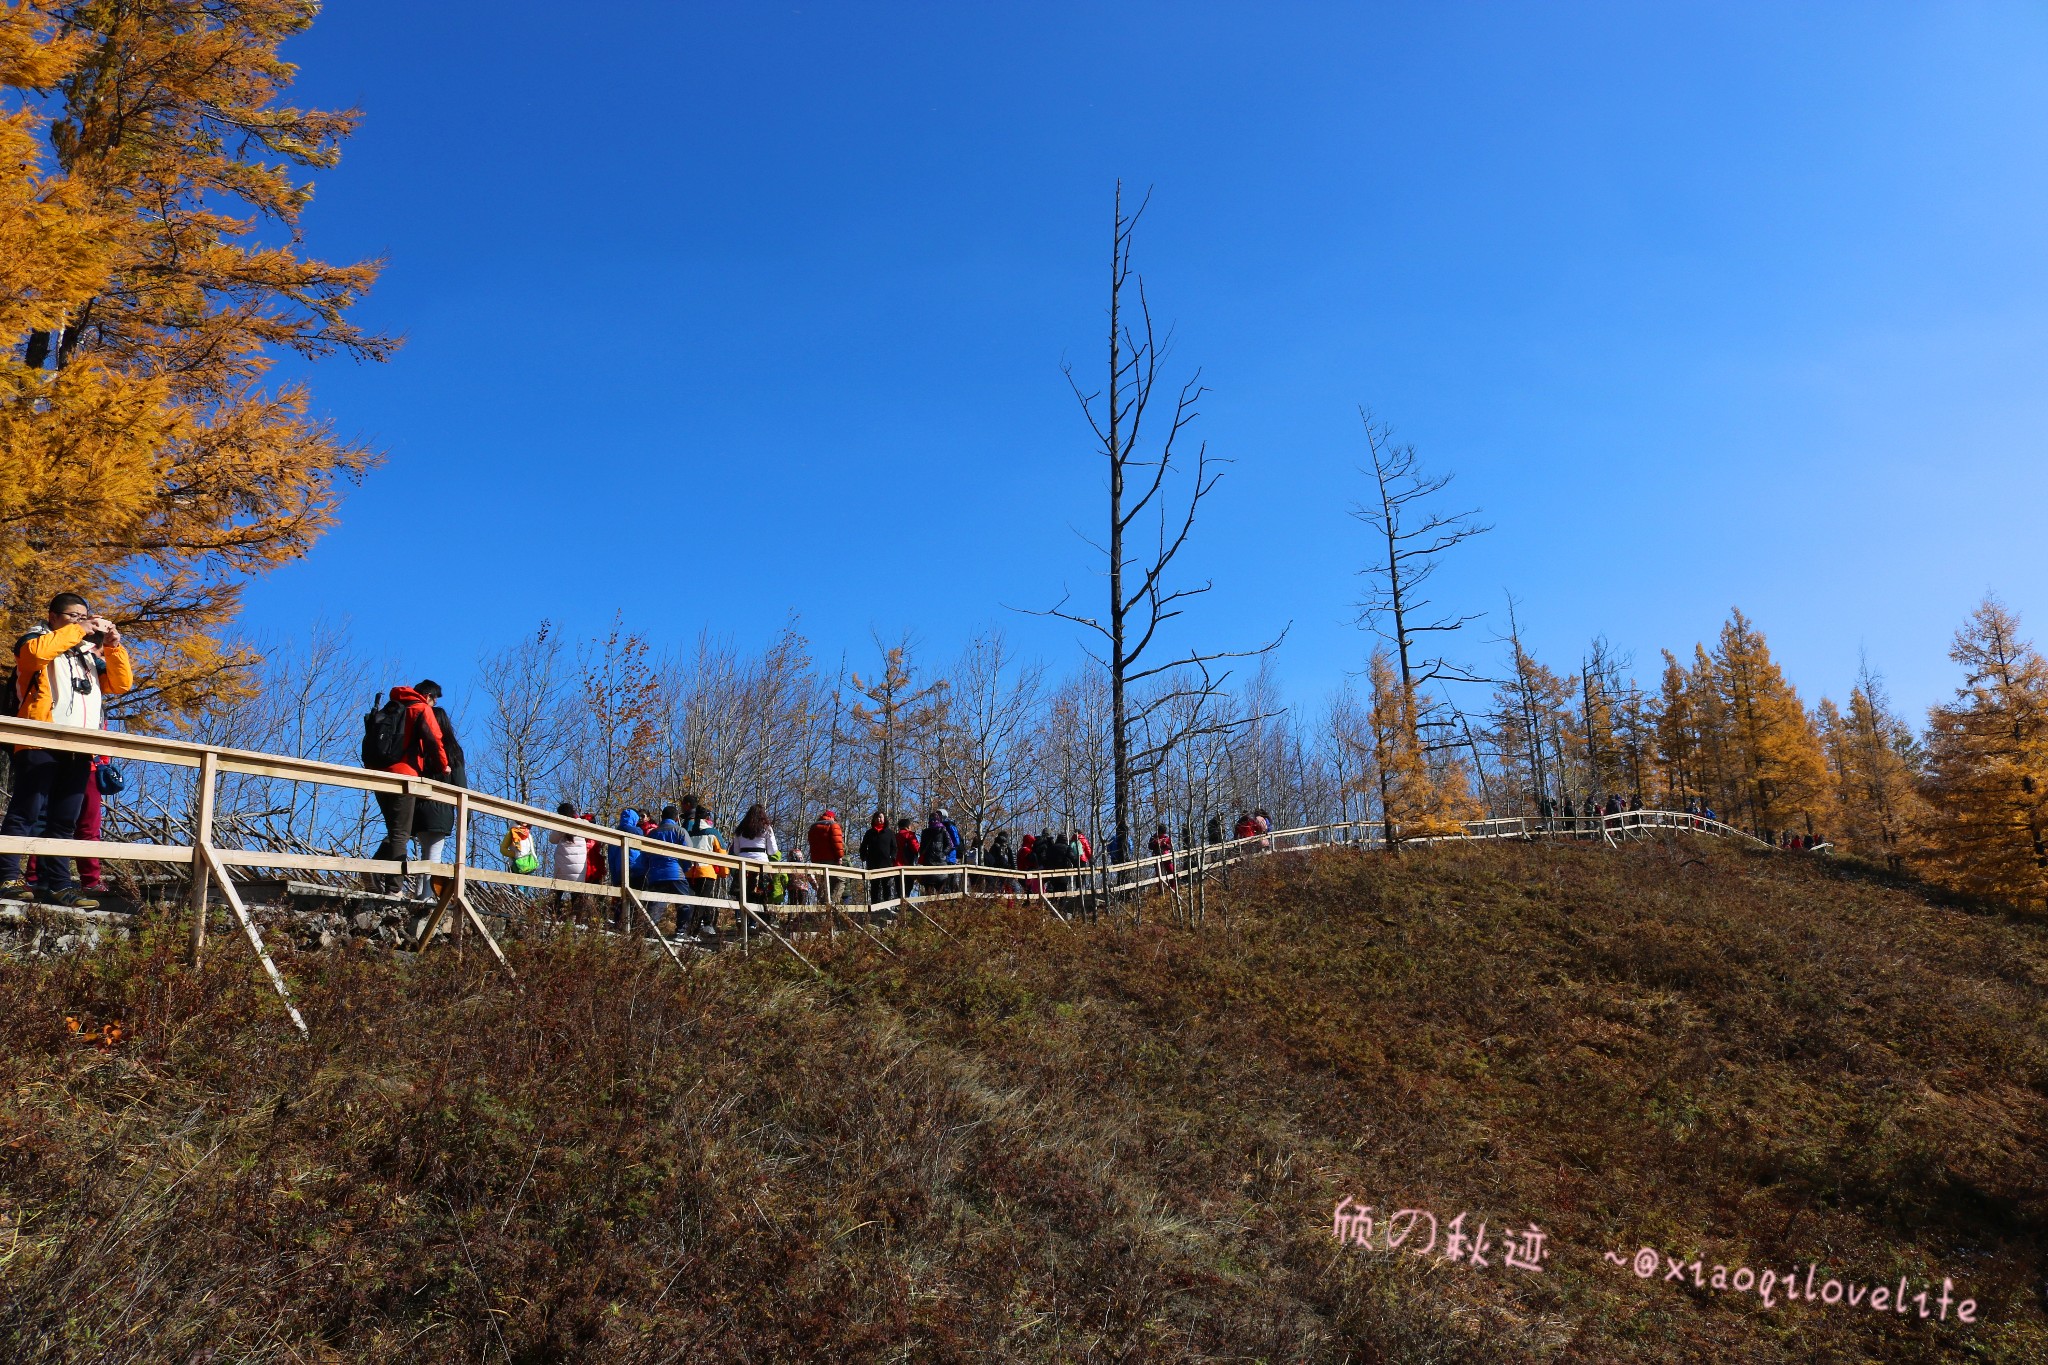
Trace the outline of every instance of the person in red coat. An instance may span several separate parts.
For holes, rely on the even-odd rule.
[[[919,837],[908,816],[898,818],[896,833],[896,864],[900,867],[919,865],[921,848]],[[898,897],[908,894],[908,878],[898,877]]]
[[[808,830],[809,860],[815,864],[838,866],[843,862],[846,851],[845,835],[834,810],[826,809]]]

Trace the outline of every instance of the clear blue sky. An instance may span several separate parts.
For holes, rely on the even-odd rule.
[[[1659,647],[1709,638],[1734,603],[1756,618],[1805,695],[1844,694],[1862,647],[1914,713],[1954,685],[1946,641],[1986,588],[1996,588],[2048,640],[2039,522],[2048,486],[2048,12],[2033,4],[1408,5],[1239,3],[425,5],[346,0],[292,47],[306,104],[360,104],[366,121],[308,213],[310,251],[390,260],[362,318],[408,338],[389,366],[316,366],[317,405],[389,455],[312,557],[250,590],[249,629],[290,633],[318,614],[350,616],[367,645],[450,681],[544,616],[593,633],[616,611],[660,641],[714,631],[758,647],[794,609],[823,659],[914,627],[934,662],[989,623],[1059,668],[1078,662],[1072,631],[1002,610],[1100,589],[1075,531],[1100,522],[1102,477],[1058,365],[1099,366],[1112,181],[1156,187],[1137,255],[1158,311],[1179,325],[1175,363],[1213,386],[1199,428],[1230,467],[1189,560],[1218,586],[1189,620],[1204,642],[1249,643],[1292,620],[1280,676],[1294,700],[1316,701],[1367,648],[1350,620],[1365,532],[1345,511],[1360,491],[1357,405],[1374,406],[1497,525],[1440,576],[1444,601],[1496,614],[1504,586],[1520,595],[1538,650],[1564,669],[1603,631],[1653,680]]]

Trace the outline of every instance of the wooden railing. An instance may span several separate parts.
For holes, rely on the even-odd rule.
[[[116,760],[195,770],[189,843],[0,837],[0,852],[184,865],[189,868],[190,961],[196,965],[206,949],[210,894],[217,888],[300,1032],[308,1028],[231,875],[237,868],[435,878],[442,884],[414,938],[423,951],[451,914],[473,929],[502,968],[516,979],[511,963],[470,898],[475,883],[614,901],[614,922],[635,917],[679,966],[683,959],[656,923],[652,907],[687,905],[734,911],[744,944],[757,928],[816,972],[817,968],[749,897],[748,876],[733,876],[731,899],[652,891],[631,887],[628,869],[634,852],[764,877],[811,878],[818,903],[775,906],[776,918],[791,924],[811,915],[868,932],[849,912],[908,910],[929,919],[917,903],[924,899],[1000,892],[1036,896],[1057,916],[1100,897],[1178,885],[1256,853],[1289,852],[1335,844],[1369,849],[1385,847],[1385,833],[1378,821],[1345,821],[1307,826],[1091,867],[1033,871],[956,864],[869,869],[794,861],[764,862],[727,853],[711,853],[423,778],[145,735],[85,730],[0,716],[0,742],[27,748],[98,754]],[[243,775],[378,794],[408,794],[455,807],[449,861],[386,860],[294,851],[224,847],[217,841],[216,800],[223,775]],[[472,866],[472,816],[583,837],[593,858],[618,850],[618,868],[611,882],[574,881]],[[1493,839],[1601,839],[1608,843],[1674,828],[1762,842],[1721,822],[1681,812],[1639,810],[1606,817],[1514,817],[1468,823],[1461,832],[1399,839],[1400,844]]]

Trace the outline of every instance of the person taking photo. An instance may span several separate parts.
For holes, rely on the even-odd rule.
[[[83,596],[66,591],[50,599],[45,624],[22,638],[17,648],[13,678],[15,713],[23,718],[94,731],[104,729],[104,701],[133,687],[133,667],[119,630],[110,619],[93,613]],[[12,790],[0,831],[7,836],[71,839],[76,830],[94,764],[91,753],[21,748],[14,753]],[[78,892],[70,859],[44,855],[38,859],[38,899],[52,905],[81,909],[95,908],[99,902]],[[21,875],[22,855],[0,855],[0,898],[24,898],[28,889]]]

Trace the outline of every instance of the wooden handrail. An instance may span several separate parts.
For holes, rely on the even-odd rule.
[[[373,793],[410,794],[512,822],[575,834],[604,845],[735,870],[761,867],[761,860],[699,850],[430,779],[145,735],[91,731],[12,717],[0,717],[0,743],[98,754],[197,769],[211,752],[221,773],[307,782]],[[1402,844],[1497,838],[1527,838],[1652,828],[1687,828],[1772,846],[1720,821],[1676,811],[1634,810],[1611,815],[1502,817],[1466,823],[1464,834],[1403,837]],[[954,876],[978,868],[980,876],[1003,871],[976,864],[912,865],[873,870],[855,866],[783,860],[772,864],[779,875],[829,871],[840,879],[924,878]],[[1374,847],[1384,842],[1379,821],[1362,819],[1294,827],[1195,847],[1239,851],[1285,839],[1317,838],[1355,831],[1352,842]],[[1030,872],[1041,881],[1141,870],[1156,865],[1160,858],[1149,854],[1120,863]],[[489,879],[501,884],[617,895],[611,883],[565,883],[537,876],[495,872]],[[404,869],[451,876],[446,865],[352,859],[344,870],[391,873]],[[318,867],[317,855],[295,854],[261,866]],[[1169,858],[1192,856],[1193,849],[1175,851]]]
[[[1105,891],[1124,893],[1179,880],[1254,851],[1292,852],[1333,843],[1375,849],[1387,843],[1379,822],[1360,819],[1309,825],[1087,867],[1034,870],[961,863],[882,868],[759,859],[705,851],[425,778],[149,735],[95,731],[14,717],[0,717],[0,743],[197,769],[200,791],[192,845],[0,836],[0,852],[177,863],[192,866],[192,958],[196,963],[205,943],[208,886],[218,884],[298,1028],[306,1027],[228,875],[233,868],[261,867],[378,874],[424,874],[449,883],[418,931],[421,950],[447,913],[459,909],[509,974],[511,965],[466,896],[468,882],[625,900],[627,909],[654,925],[646,904],[730,904],[694,894],[646,892],[625,885],[624,870],[604,882],[576,881],[469,866],[468,815],[475,814],[573,834],[590,841],[592,856],[647,854],[763,876],[819,876],[825,892],[819,911],[832,923],[831,882],[862,884],[864,908],[875,910],[907,905],[913,884],[939,880],[938,893],[973,894],[972,882],[1031,882],[1057,915],[1055,901]],[[458,808],[454,862],[373,859],[320,853],[225,849],[213,845],[215,788],[221,774],[284,780],[379,794],[409,794]],[[1691,830],[1773,846],[1720,821],[1684,812],[1636,809],[1609,816],[1515,816],[1468,822],[1459,833],[1396,838],[1402,844],[1624,835],[1660,829]],[[815,972],[814,965],[749,905],[743,880],[737,890],[742,930],[757,922]],[[901,893],[876,900],[875,883],[894,880]]]

